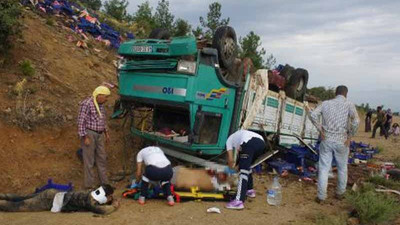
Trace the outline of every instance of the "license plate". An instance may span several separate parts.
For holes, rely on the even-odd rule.
[[[145,53],[152,52],[152,46],[133,46],[133,50],[136,52],[141,52]]]

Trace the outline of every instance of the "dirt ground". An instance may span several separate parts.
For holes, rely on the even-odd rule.
[[[26,194],[45,184],[50,177],[57,183],[73,183],[75,189],[82,188],[82,165],[74,154],[79,147],[75,122],[78,108],[78,102],[90,94],[93,89],[104,81],[116,82],[115,69],[112,62],[116,56],[100,46],[101,53],[77,48],[74,42],[69,42],[66,37],[72,34],[59,26],[46,26],[46,19],[26,11],[24,20],[23,39],[18,40],[16,48],[11,53],[11,62],[15,64],[24,59],[30,59],[36,67],[37,75],[28,79],[28,88],[35,90],[25,97],[27,105],[35,106],[40,101],[54,116],[27,129],[17,126],[15,120],[16,98],[12,93],[14,85],[25,77],[20,74],[17,66],[10,65],[0,71],[0,116],[0,192],[12,192]],[[83,224],[87,225],[96,224],[208,224],[276,224],[289,225],[314,224],[317,215],[339,216],[349,212],[349,206],[343,201],[332,200],[330,204],[321,206],[313,201],[316,195],[316,184],[298,181],[298,177],[292,175],[280,179],[283,189],[283,201],[280,207],[269,206],[266,201],[266,191],[272,180],[272,176],[264,173],[255,177],[256,199],[246,202],[246,209],[241,211],[226,210],[223,202],[186,202],[170,207],[163,200],[150,200],[144,207],[129,199],[121,199],[121,207],[109,216],[99,216],[92,213],[66,213],[54,214],[50,212],[28,213],[0,213],[0,224],[55,224],[72,225]],[[137,149],[138,143],[128,149],[128,153],[123,152],[123,136],[120,119],[109,123],[112,141],[107,146],[109,169],[111,174],[119,173],[122,168],[124,154],[128,158]],[[399,142],[382,138],[370,139],[370,133],[363,132],[364,127],[363,123],[355,140],[382,147],[384,151],[376,157],[376,162],[388,161],[400,155]],[[118,198],[128,183],[128,178],[114,184],[117,188]],[[207,208],[214,206],[221,208],[222,214],[211,214],[206,212]],[[107,104],[108,114],[112,111],[113,100],[117,96],[114,90],[114,96]],[[361,171],[359,167],[349,166],[349,174]],[[329,186],[330,199],[334,193],[334,186]]]

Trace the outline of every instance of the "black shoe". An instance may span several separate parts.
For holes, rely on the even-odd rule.
[[[315,202],[321,205],[324,205],[326,202],[326,200],[322,200],[317,197],[315,198]]]
[[[335,194],[335,198],[340,201],[344,199],[345,198],[344,194]]]

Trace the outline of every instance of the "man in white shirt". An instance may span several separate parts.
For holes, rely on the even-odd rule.
[[[227,140],[226,145],[228,165],[230,168],[234,168],[233,149],[239,154],[238,161],[239,168],[240,172],[237,193],[236,198],[227,204],[226,207],[230,209],[243,209],[246,196],[253,198],[255,197],[255,192],[253,188],[253,180],[250,167],[253,162],[260,156],[264,153],[265,148],[265,144],[264,140],[262,136],[254,132],[246,130],[239,130],[229,136]]]
[[[174,204],[174,199],[171,193],[171,188],[170,181],[173,175],[173,171],[170,162],[159,147],[151,146],[142,149],[137,156],[137,163],[136,180],[137,182],[142,181],[141,188],[141,193],[138,201],[141,205],[145,204],[145,199],[147,196],[148,186],[150,181],[155,181],[159,182],[167,199],[168,205],[173,206]],[[143,175],[142,173],[143,167],[145,167]]]

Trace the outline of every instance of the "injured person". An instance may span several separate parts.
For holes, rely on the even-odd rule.
[[[173,168],[173,176],[171,182],[176,190],[189,190],[193,187],[198,187],[200,191],[207,192],[229,191],[236,187],[237,183],[237,176],[232,175],[228,175],[224,172],[221,172],[204,169],[200,169],[187,168],[183,166],[177,166]]]
[[[119,206],[119,201],[113,201],[113,196],[114,188],[106,184],[92,191],[79,191],[61,192],[54,189],[49,189],[42,192],[24,196],[20,196],[13,194],[0,194],[0,211],[11,212],[37,212],[41,211],[62,212],[85,211],[90,211],[99,214],[108,214],[116,210]]]

